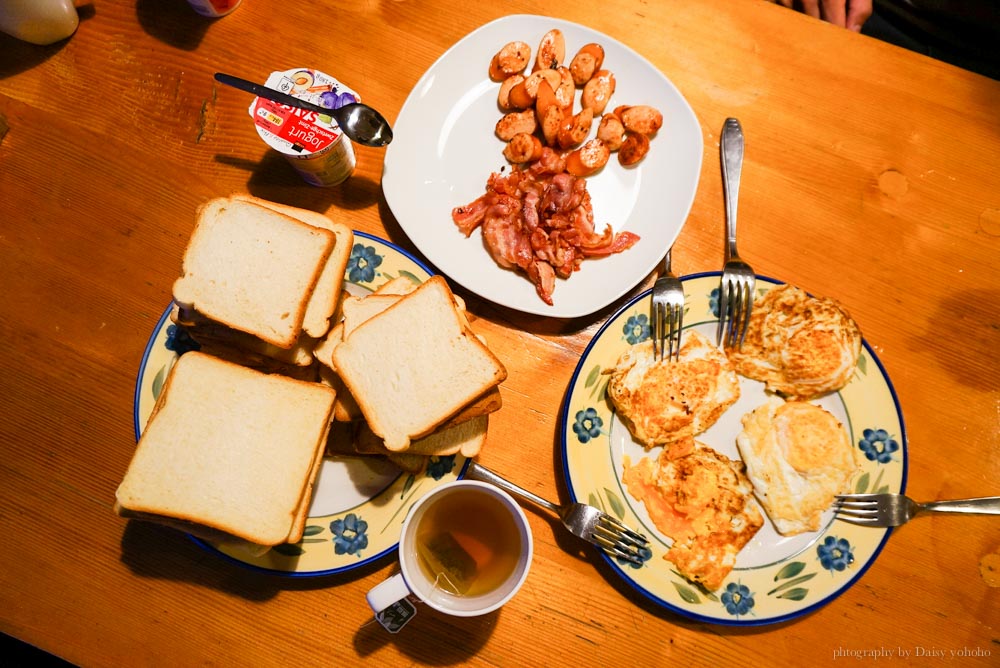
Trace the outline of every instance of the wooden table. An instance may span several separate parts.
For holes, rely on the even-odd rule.
[[[906,423],[910,494],[922,500],[1000,494],[1000,189],[998,185],[1000,84],[756,0],[683,2],[455,2],[273,3],[249,0],[225,19],[203,20],[181,2],[108,2],[82,5],[80,30],[67,42],[41,48],[0,36],[0,425],[1,631],[81,665],[328,665],[334,663],[524,665],[815,665],[867,651],[904,652],[928,665],[969,649],[961,665],[996,665],[1000,652],[1000,588],[986,567],[1000,559],[1000,524],[995,517],[927,517],[895,531],[870,571],[833,603],[792,622],[754,629],[700,624],[657,607],[625,585],[601,559],[573,543],[550,517],[528,512],[537,548],[524,590],[500,612],[479,618],[449,619],[427,611],[396,637],[373,625],[363,594],[395,569],[392,557],[344,575],[305,579],[260,575],[207,554],[179,532],[119,519],[112,511],[113,496],[134,448],[132,409],[136,373],[149,334],[166,304],[199,203],[237,191],[329,213],[414,251],[379,190],[383,152],[361,147],[357,172],[343,187],[310,188],[258,140],[246,117],[247,97],[213,83],[216,69],[261,78],[277,66],[308,64],[341,73],[392,120],[419,76],[451,45],[476,27],[509,13],[543,14],[582,23],[630,45],[669,77],[690,103],[702,127],[705,157],[694,207],[674,249],[674,269],[683,274],[721,269],[723,204],[718,159],[719,132],[726,116],[739,116],[748,137],[741,198],[741,251],[756,270],[846,303],[893,381]],[[481,462],[542,496],[567,499],[555,444],[561,403],[579,354],[615,306],[588,317],[562,322],[520,314],[464,294],[480,328],[510,371]]]

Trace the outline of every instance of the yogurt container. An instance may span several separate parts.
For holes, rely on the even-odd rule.
[[[260,137],[268,146],[282,154],[308,184],[323,187],[335,186],[347,179],[355,170],[356,160],[352,144],[331,117],[258,97],[251,103],[249,111]],[[334,109],[360,100],[360,95],[334,78],[315,69],[299,68],[291,70],[272,72],[264,84],[268,87],[326,108]]]
[[[236,9],[240,4],[242,0],[188,0],[191,7],[199,14],[212,18],[216,18],[224,16]]]

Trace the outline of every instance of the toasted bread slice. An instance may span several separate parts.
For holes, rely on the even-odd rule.
[[[199,209],[197,223],[184,254],[181,277],[173,285],[174,300],[183,308],[193,309],[211,320],[253,335],[280,348],[292,348],[300,337],[308,303],[334,246],[336,236],[330,230],[318,228],[254,203],[238,199],[218,198],[208,202]]]
[[[468,329],[445,280],[436,275],[385,310],[359,325],[333,352],[333,363],[346,388],[357,402],[372,431],[383,439],[388,450],[396,452],[405,450],[413,439],[428,435],[443,422],[505,379],[507,372],[500,360]]]
[[[335,392],[324,385],[261,373],[193,350],[180,357],[169,373],[168,378],[115,497],[125,512],[159,516],[204,526],[259,545],[272,545],[300,540],[305,516],[318,468],[318,460],[326,444]]]

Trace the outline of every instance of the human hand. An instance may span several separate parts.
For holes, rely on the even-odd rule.
[[[872,0],[777,0],[778,4],[797,10],[835,25],[846,28],[859,33],[862,26],[872,13]]]

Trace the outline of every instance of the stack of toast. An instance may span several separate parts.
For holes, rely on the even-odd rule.
[[[506,377],[506,369],[480,338],[473,333],[462,302],[452,293],[443,277],[435,276],[419,286],[405,278],[392,280],[368,296],[345,298],[342,304],[343,319],[313,351],[321,366],[321,378],[339,390],[334,419],[354,425],[350,438],[331,438],[329,451],[334,454],[384,455],[406,471],[417,472],[425,466],[427,457],[460,454],[470,458],[477,455],[485,440],[489,414],[499,409],[502,403],[498,387]]]
[[[185,327],[206,352],[257,368],[315,380],[312,352],[315,342],[327,334],[336,316],[343,286],[343,278],[353,243],[353,230],[322,214],[243,195],[213,199],[198,209],[197,222],[183,259],[182,273],[173,286],[174,307],[171,316],[175,323]]]
[[[117,493],[115,508],[119,515],[167,524],[207,539],[265,548],[301,540],[314,485],[329,432],[335,391],[325,386],[276,374],[267,374],[193,350],[183,355],[173,366]]]
[[[440,276],[418,284],[408,278],[396,278],[369,295],[354,296],[344,289],[344,273],[353,245],[353,231],[323,215],[246,196],[213,199],[201,207],[174,289],[173,323],[185,329],[201,348],[182,355],[172,368],[116,496],[118,514],[173,525],[196,535],[263,548],[300,539],[320,463],[324,456],[385,456],[410,473],[425,469],[429,457],[457,454],[476,456],[485,441],[489,414],[501,408],[499,385],[506,377],[505,367],[473,331],[463,303]]]

